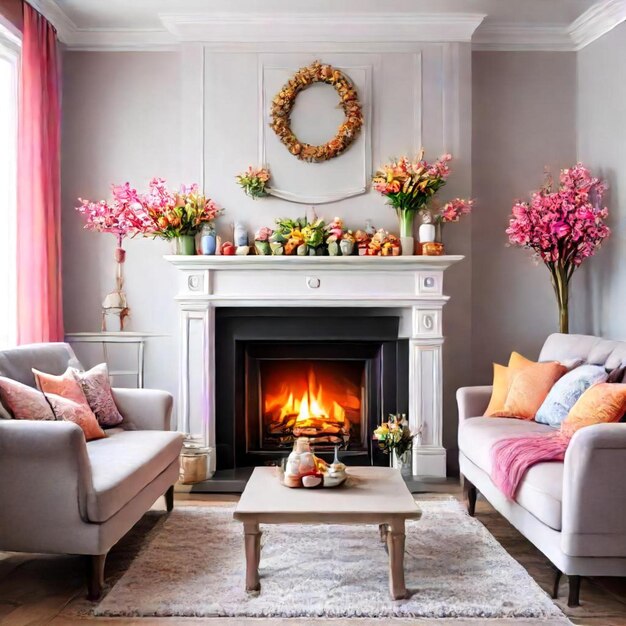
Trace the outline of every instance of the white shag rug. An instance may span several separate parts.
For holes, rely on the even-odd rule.
[[[298,617],[330,618],[349,617],[393,618],[533,618],[536,622],[569,623],[547,595],[477,520],[470,518],[456,500],[428,500],[419,502],[423,515],[421,520],[407,522],[405,566],[406,582],[411,597],[398,601],[391,601],[388,590],[388,558],[379,538],[378,526],[304,525],[262,525],[261,592],[256,596],[244,591],[244,558],[242,525],[232,519],[233,508],[203,507],[181,507],[173,512],[94,612],[97,616]]]

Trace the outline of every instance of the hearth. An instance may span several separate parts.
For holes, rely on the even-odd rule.
[[[276,462],[291,450],[294,439],[299,436],[309,437],[316,453],[330,455],[336,446],[340,447],[343,461],[356,464],[387,463],[372,444],[371,431],[388,412],[406,412],[408,403],[408,341],[398,339],[399,317],[340,308],[318,316],[305,309],[276,310],[266,309],[253,315],[250,310],[222,309],[216,317],[216,383],[218,419],[216,425],[217,469],[232,469]]]

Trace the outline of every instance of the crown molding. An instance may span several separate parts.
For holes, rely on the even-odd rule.
[[[376,42],[470,42],[476,29],[486,15],[469,13],[397,14],[380,13],[346,14],[335,13],[283,14],[206,13],[202,14],[159,14],[160,18],[165,27],[180,42],[232,43],[252,43],[335,42],[347,43]]]
[[[568,33],[572,41],[575,50],[580,50],[601,37],[618,25],[626,20],[626,0],[602,0],[596,3],[570,24]]]
[[[549,26],[530,24],[485,24],[476,31],[472,41],[472,49],[481,51],[573,51],[572,42],[568,32],[568,25]]]
[[[63,11],[54,0],[28,0],[28,3],[49,21],[56,29],[59,40],[64,43],[72,37],[73,33],[78,30],[75,24]]]
[[[28,0],[32,6],[48,19],[56,29],[60,40],[67,48],[79,50],[171,50],[186,42],[204,43],[209,46],[248,47],[253,44],[292,43],[387,43],[472,42],[473,50],[502,51],[578,51],[601,37],[626,19],[626,0],[600,0],[571,23],[562,25],[483,23],[485,15],[470,13],[410,13],[400,14],[378,13],[345,14],[335,13],[282,14],[216,13],[168,13],[159,15],[164,28],[154,29],[132,29],[80,28],[68,17],[54,0]]]

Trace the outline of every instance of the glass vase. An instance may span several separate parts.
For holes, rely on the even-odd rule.
[[[401,208],[402,209],[398,209],[398,215],[400,224],[400,237],[402,253],[403,256],[412,255],[414,254],[414,246],[413,227],[415,215],[415,211]]]
[[[569,331],[569,280],[567,268],[557,266],[552,272],[552,282],[556,297],[559,313],[559,332],[567,334]]]
[[[400,453],[394,449],[390,459],[392,467],[400,470],[401,475],[406,479],[411,478],[412,474],[412,452],[410,448],[404,452]]]
[[[441,220],[437,220],[435,223],[435,236],[434,241],[438,243],[443,243],[443,228],[444,224]]]

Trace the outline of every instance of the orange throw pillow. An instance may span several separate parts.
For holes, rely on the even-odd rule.
[[[74,376],[70,367],[63,374],[58,376],[41,372],[33,368],[33,372],[37,386],[44,394],[50,405],[57,419],[74,422],[82,428],[87,441],[107,437],[100,426],[95,415],[90,407],[80,384]]]
[[[32,371],[34,375],[37,387],[41,391],[46,394],[51,393],[68,399],[80,404],[89,405],[81,386],[74,376],[70,367],[60,376],[45,373],[33,368]]]
[[[566,367],[557,362],[539,362],[524,367],[516,373],[512,378],[507,397],[503,410],[496,411],[492,416],[520,418],[533,421],[538,410],[555,382],[568,371]]]
[[[486,416],[491,416],[493,413],[503,409],[508,394],[509,386],[509,376],[508,367],[493,362],[493,383],[492,394],[487,408],[484,414]]]
[[[524,368],[535,363],[514,351],[509,357],[508,367],[494,363],[493,366],[494,371],[492,395],[488,406],[484,414],[486,416],[496,416],[497,413],[505,411],[505,405],[511,384],[515,376]]]
[[[512,351],[509,361],[508,366],[514,370],[519,370],[527,366],[535,364],[535,362],[526,358],[518,352]]]
[[[618,422],[626,412],[626,384],[616,383],[598,383],[588,388],[576,402],[561,425],[561,432],[570,438],[577,430],[583,427],[600,423]]]

